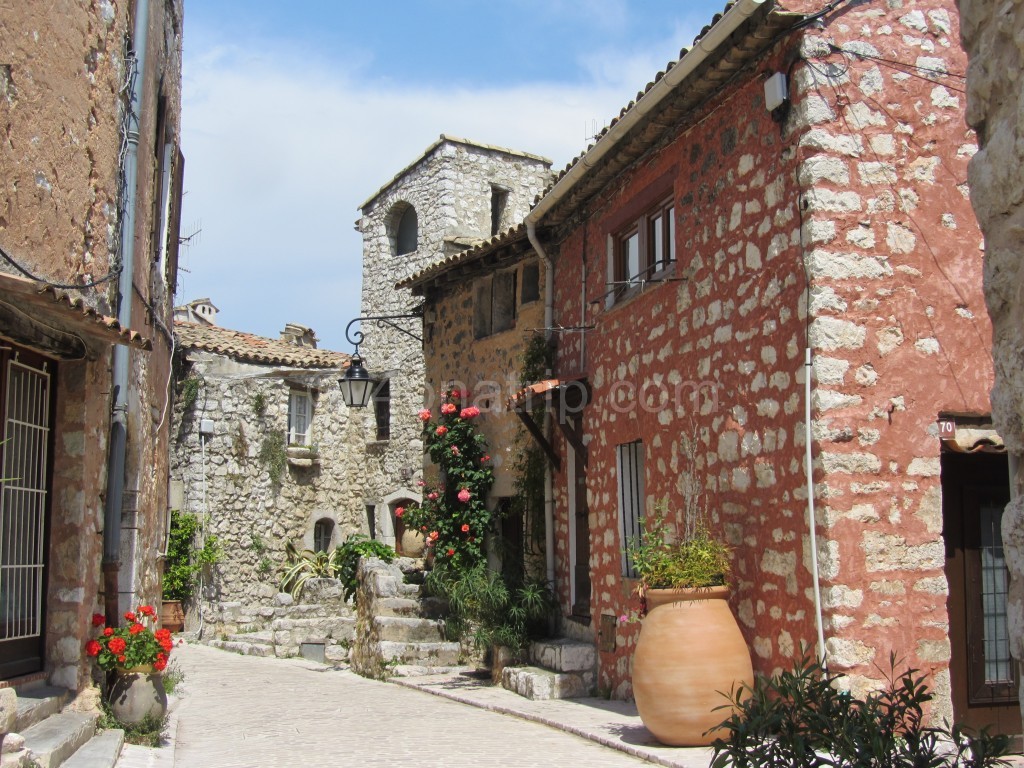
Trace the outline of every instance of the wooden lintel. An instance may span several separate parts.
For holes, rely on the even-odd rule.
[[[554,450],[551,444],[547,439],[540,428],[533,419],[531,414],[521,410],[515,409],[516,414],[526,427],[544,451],[556,471],[561,471],[560,458]]]

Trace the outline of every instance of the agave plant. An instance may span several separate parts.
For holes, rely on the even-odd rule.
[[[336,574],[336,565],[333,556],[323,551],[315,551],[308,549],[300,550],[291,542],[287,542],[286,547],[286,569],[281,581],[281,589],[291,594],[293,598],[298,598],[307,582],[312,579],[335,578]]]

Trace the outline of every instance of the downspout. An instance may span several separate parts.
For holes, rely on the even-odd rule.
[[[121,538],[121,520],[125,475],[127,400],[129,377],[129,349],[118,343],[113,350],[112,388],[114,401],[111,420],[105,506],[102,563],[105,613],[108,625],[116,626],[119,618],[119,581]],[[140,126],[139,122],[145,71],[149,0],[137,0],[133,35],[133,52],[135,56],[135,72],[131,79],[127,120],[127,144],[124,169],[125,209],[121,239],[121,268],[118,285],[118,322],[125,330],[131,327],[138,169],[137,164]]]
[[[818,661],[823,667],[827,666],[819,579],[816,534],[815,494],[813,472],[812,429],[812,389],[811,385],[812,371],[812,351],[809,345],[805,350],[805,429],[807,498],[809,541],[818,650]]]
[[[664,99],[721,45],[746,19],[757,11],[767,0],[738,0],[693,48],[692,48],[625,113],[601,137],[555,184],[526,216],[525,221],[529,242],[546,264],[545,293],[545,319],[546,337],[550,338],[553,321],[553,262],[539,241],[535,228],[542,219],[602,157],[614,149],[617,144],[641,119]],[[554,502],[552,469],[548,464],[545,473],[545,532],[547,576],[549,583],[554,584]],[[550,414],[545,425],[546,433],[551,434]]]

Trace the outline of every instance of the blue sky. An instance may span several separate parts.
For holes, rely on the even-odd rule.
[[[360,203],[444,133],[546,155],[559,170],[584,149],[588,135],[601,128],[723,8],[725,0],[508,0],[488,3],[468,0],[327,1],[199,0],[185,6],[182,139],[186,162],[182,236],[201,230],[182,251],[178,303],[208,295],[220,309],[221,325],[273,337],[290,321],[314,327],[323,347],[349,352],[343,326],[359,312],[361,241],[353,227]]]

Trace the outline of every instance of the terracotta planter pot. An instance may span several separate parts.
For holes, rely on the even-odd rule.
[[[160,626],[172,632],[179,632],[184,628],[185,620],[185,615],[181,601],[162,601],[160,620]]]
[[[120,722],[131,724],[138,723],[149,716],[162,719],[167,709],[167,698],[161,675],[153,671],[152,667],[145,666],[116,672],[114,682],[109,692],[109,701],[112,713]]]
[[[407,529],[402,532],[400,542],[401,554],[407,557],[418,558],[422,557],[425,549],[425,541],[422,535],[418,530]]]
[[[715,709],[727,703],[726,694],[741,682],[749,686],[753,678],[750,653],[727,602],[728,587],[715,587],[701,590],[647,590],[648,613],[643,622],[633,661],[632,684],[638,712],[644,724],[659,741],[670,746],[707,746],[724,731],[708,732],[729,715],[728,709]]]

